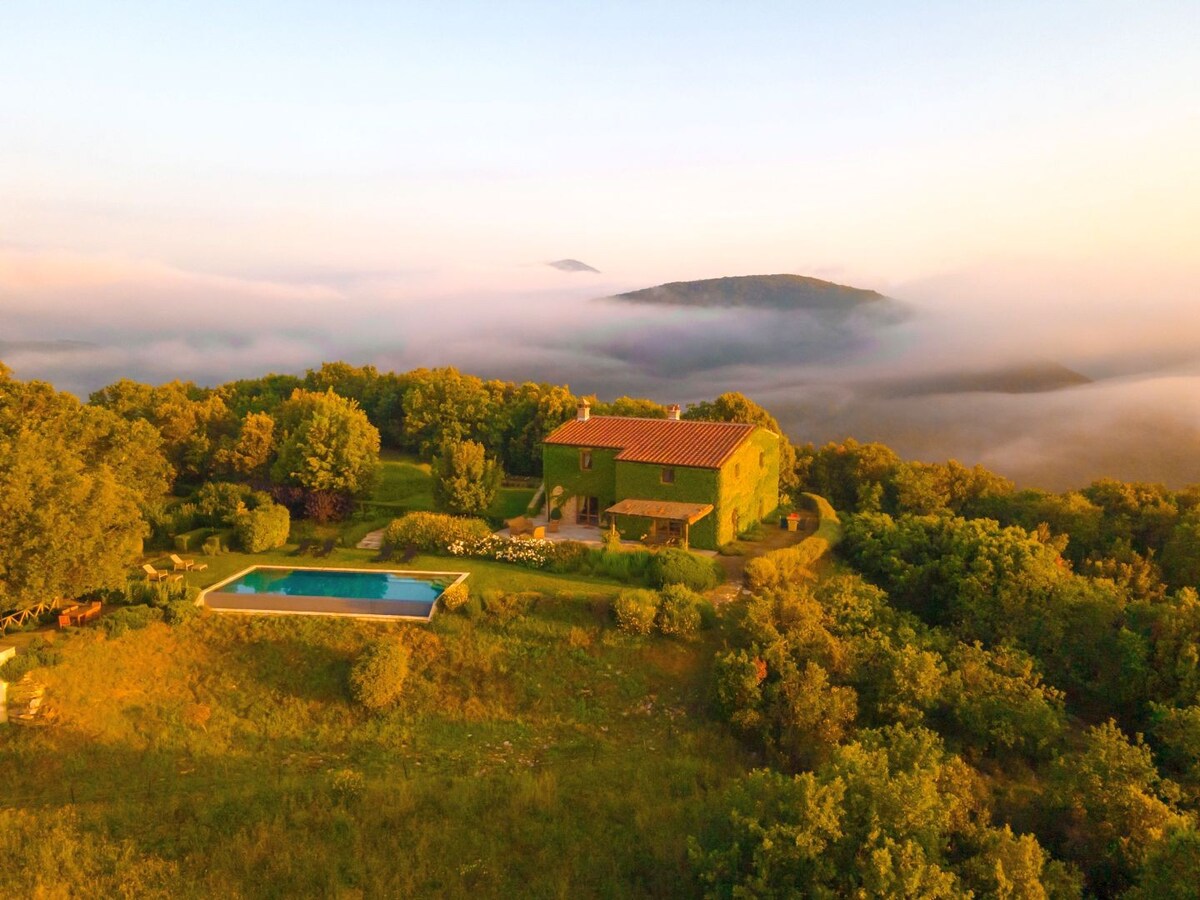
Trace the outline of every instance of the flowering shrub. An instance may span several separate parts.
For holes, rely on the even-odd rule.
[[[627,633],[645,635],[653,630],[659,605],[659,596],[655,591],[642,589],[627,589],[622,591],[614,602],[613,607],[619,628]]]
[[[554,554],[554,542],[542,539],[515,539],[492,534],[483,537],[452,541],[445,549],[454,556],[489,559],[521,565],[531,568],[545,568]]]
[[[703,600],[701,596],[682,584],[669,584],[660,591],[661,603],[657,613],[656,622],[660,632],[665,635],[684,637],[694,634],[700,627],[701,623],[700,605]]]
[[[468,603],[470,598],[468,589],[465,583],[460,582],[447,587],[442,593],[440,598],[443,608],[449,611],[456,611],[460,609]]]
[[[464,518],[429,512],[411,512],[391,522],[385,532],[384,541],[405,547],[412,545],[423,551],[443,552],[453,543],[464,543],[490,536],[490,528],[482,519]]]

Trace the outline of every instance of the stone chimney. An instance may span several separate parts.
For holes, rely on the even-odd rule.
[[[590,418],[590,404],[586,399],[580,401],[577,410],[577,421],[588,421]]]
[[[668,407],[668,419],[676,421],[680,421],[681,415],[680,406],[676,404],[673,404]]]

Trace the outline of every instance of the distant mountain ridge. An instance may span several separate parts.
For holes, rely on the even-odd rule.
[[[917,397],[941,394],[983,393],[1018,394],[1050,392],[1094,383],[1092,378],[1048,359],[1027,362],[1016,362],[988,368],[958,370],[877,382],[873,385],[880,396],[901,397]]]
[[[600,274],[599,270],[577,259],[566,258],[546,263],[546,265],[562,271],[571,272],[587,272]]]
[[[889,299],[876,291],[852,287],[805,276],[790,274],[735,276],[671,283],[615,295],[612,299],[637,303],[697,307],[735,307],[781,310],[844,311],[865,305],[885,302]]]

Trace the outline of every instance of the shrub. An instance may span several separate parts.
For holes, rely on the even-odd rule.
[[[109,638],[116,638],[128,632],[145,628],[155,621],[160,621],[163,617],[163,611],[155,607],[140,605],[118,609],[99,619],[99,626]]]
[[[347,518],[353,508],[353,496],[345,492],[328,490],[313,490],[307,492],[303,504],[303,512],[306,517],[322,524],[333,521],[340,521]]]
[[[626,583],[637,583],[646,581],[646,574],[651,562],[652,554],[644,550],[629,551],[605,548],[601,549],[591,548],[587,566],[593,574]]]
[[[591,548],[579,541],[553,542],[547,553],[547,559],[546,568],[550,571],[562,574],[579,572],[584,566],[588,558]]]
[[[269,502],[237,515],[236,531],[239,544],[245,552],[256,553],[269,549],[281,547],[287,542],[290,530],[290,515],[286,507]]]
[[[696,593],[682,584],[673,584],[665,586],[660,594],[661,601],[656,618],[656,623],[661,633],[670,636],[686,637],[695,633],[701,626],[700,604],[703,599]]]
[[[444,552],[449,545],[457,541],[465,542],[490,536],[491,530],[482,519],[456,517],[444,514],[425,512],[411,512],[391,522],[385,532],[384,541],[402,546],[413,545],[424,551]]]
[[[653,630],[659,605],[659,595],[654,591],[643,589],[628,589],[621,592],[613,604],[613,608],[619,628],[626,633],[646,635]]]
[[[198,524],[198,507],[192,503],[182,503],[174,510],[171,516],[171,533],[178,535],[183,532],[192,531]],[[187,550],[186,546],[180,549]]]
[[[21,653],[0,666],[0,680],[11,682],[19,681],[28,672],[39,667],[47,667],[56,665],[61,660],[61,653],[55,649],[51,643],[44,638],[35,638]]]
[[[451,555],[479,558],[493,559],[497,561],[512,563],[532,568],[544,568],[548,563],[554,543],[544,539],[511,538],[489,533],[487,536],[466,541],[454,541],[445,548]]]
[[[167,603],[163,609],[163,618],[166,623],[173,626],[185,624],[201,612],[193,600],[183,600],[174,600]]]
[[[525,614],[542,596],[536,592],[515,592],[511,593],[493,589],[484,592],[482,599],[482,608],[490,616],[504,622]]]
[[[341,769],[333,772],[331,778],[331,791],[333,795],[339,802],[344,803],[358,799],[363,793],[365,786],[365,779],[361,773],[352,769]]]
[[[655,553],[650,562],[648,574],[651,584],[659,588],[669,584],[682,584],[696,591],[708,590],[719,584],[723,577],[723,571],[715,560],[702,557],[684,550],[668,548]]]
[[[197,495],[196,510],[209,524],[217,526],[232,524],[240,511],[245,508],[245,500],[251,492],[244,485],[227,482],[209,482],[202,486]]]
[[[379,710],[394,705],[402,696],[404,684],[408,674],[410,654],[408,648],[395,637],[377,639],[366,648],[353,665],[350,674],[350,690],[355,699],[368,709]]]
[[[443,592],[440,597],[441,604],[444,609],[452,612],[460,610],[467,604],[470,599],[469,591],[466,584],[461,582],[449,586]]]

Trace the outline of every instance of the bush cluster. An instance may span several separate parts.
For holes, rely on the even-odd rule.
[[[236,533],[239,544],[246,552],[257,553],[270,549],[281,547],[286,544],[289,536],[291,519],[288,509],[284,506],[269,501],[255,508],[239,513],[236,520]]]
[[[368,646],[354,663],[350,673],[350,688],[354,699],[368,709],[379,710],[392,706],[400,699],[408,673],[410,653],[408,647],[395,637],[385,637],[377,640]]]
[[[411,512],[391,522],[385,531],[384,541],[406,547],[412,545],[423,551],[444,552],[455,541],[469,542],[490,536],[491,530],[482,519],[457,517],[444,514],[427,512]]]
[[[705,602],[701,596],[683,584],[669,584],[660,591],[660,604],[656,617],[655,622],[662,635],[684,637],[694,634],[701,626],[701,605]]]
[[[99,628],[110,638],[116,638],[128,632],[145,628],[155,621],[161,621],[164,615],[163,610],[156,607],[140,605],[118,609],[99,619]]]
[[[544,568],[548,564],[554,543],[543,539],[511,538],[489,533],[486,537],[453,541],[445,548],[451,555],[458,556],[489,559],[521,565],[531,568]]]
[[[613,609],[619,628],[626,633],[643,635],[650,634],[653,630],[660,601],[658,593],[647,589],[628,589],[621,592],[614,602]]]
[[[649,566],[648,573],[651,584],[660,588],[670,584],[683,584],[695,591],[705,591],[717,586],[725,576],[717,561],[680,549],[668,548],[653,554]]]
[[[443,609],[453,612],[461,609],[469,602],[470,596],[469,591],[466,584],[460,582],[447,587],[440,596],[440,601]]]
[[[656,630],[666,636],[687,637],[696,633],[707,621],[711,622],[715,615],[709,603],[701,596],[686,586],[678,583],[668,585],[660,591],[645,589],[629,589],[622,591],[612,605],[619,629],[630,634],[647,635]]]

